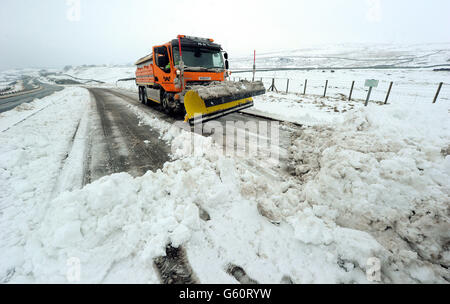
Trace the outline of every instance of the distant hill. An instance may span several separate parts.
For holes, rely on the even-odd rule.
[[[336,45],[327,45],[311,47],[307,47],[293,50],[283,50],[274,52],[258,53],[256,61],[257,68],[334,68],[383,67],[381,68],[398,67],[425,67],[447,65],[450,67],[450,43],[442,44],[402,45],[379,44],[375,45],[348,44]],[[230,58],[231,69],[251,69],[253,64],[253,56],[237,58]]]

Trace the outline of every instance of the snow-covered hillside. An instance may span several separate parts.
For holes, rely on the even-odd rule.
[[[71,68],[64,72],[64,74],[70,75],[78,78],[87,80],[92,79],[101,81],[107,83],[115,83],[118,79],[131,78],[135,77],[135,66],[132,65],[128,66],[80,66]]]
[[[257,68],[286,68],[290,67],[303,68],[324,68],[328,67],[335,68],[341,67],[350,68],[382,66],[405,67],[421,67],[446,64],[450,65],[450,43],[441,43],[443,44],[409,45],[391,45],[387,44],[383,45],[377,44],[371,45],[363,44],[321,45],[317,46],[305,47],[295,50],[283,50],[272,52],[266,52],[258,53],[256,62]],[[238,58],[231,58],[231,66],[235,69],[251,69],[253,65],[253,56]]]

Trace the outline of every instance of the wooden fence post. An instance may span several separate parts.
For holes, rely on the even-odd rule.
[[[326,80],[325,86],[324,93],[323,97],[326,97],[326,95],[328,84],[328,80]]]
[[[307,84],[308,80],[306,78],[305,80],[304,91],[303,95],[306,95]]]
[[[288,94],[289,88],[289,81],[291,80],[287,79],[287,83],[286,94]]]
[[[437,100],[441,90],[443,83],[444,82],[441,82],[438,87],[438,89],[434,98],[433,103],[434,104],[435,104]]]
[[[272,79],[272,84],[268,91],[273,91],[271,92],[276,91],[278,94],[278,91],[275,86],[275,78]]]
[[[389,88],[386,96],[384,104],[386,105],[388,101],[391,91],[393,84],[393,82],[390,82]]]
[[[371,95],[372,89],[372,87],[369,87],[369,89],[365,104],[365,107],[369,106],[368,105],[369,100]]]
[[[355,81],[352,81],[352,83],[351,87],[348,101],[351,101],[353,91],[354,87]]]

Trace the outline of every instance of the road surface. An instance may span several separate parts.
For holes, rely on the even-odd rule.
[[[272,176],[282,176],[285,174],[290,174],[289,153],[288,151],[291,144],[291,135],[300,127],[288,124],[280,123],[283,127],[277,128],[279,132],[279,142],[275,142],[275,147],[273,147],[269,144],[267,149],[272,148],[278,149],[279,157],[279,163],[276,169],[270,164],[261,159],[256,162],[253,157],[248,157],[249,146],[250,142],[258,142],[258,151],[261,152],[262,146],[266,146],[265,140],[270,136],[270,127],[272,123],[278,123],[269,119],[254,116],[237,112],[210,122],[212,124],[220,123],[223,131],[219,133],[220,130],[215,130],[204,132],[204,136],[212,136],[216,142],[223,143],[224,153],[231,149],[236,153],[240,153],[246,162],[253,170],[257,169],[262,173],[268,174]],[[118,104],[122,103],[123,105],[130,104],[137,107],[145,113],[148,113],[171,124],[181,120],[166,115],[159,109],[159,105],[151,102],[150,106],[142,104],[138,99],[138,94],[126,90],[98,88],[95,89],[89,88],[91,92],[101,93],[107,96],[115,96],[114,102]],[[248,132],[243,124],[247,124],[252,122],[258,125],[262,122],[267,124],[269,133],[264,134],[259,134]],[[230,134],[234,135],[236,139],[240,137],[244,137],[245,147],[236,145],[237,140],[231,141],[234,146],[231,146],[227,139]],[[134,114],[129,114],[130,109],[122,106],[121,113],[129,113],[126,115],[136,115]],[[227,131],[227,124],[232,123],[235,130]],[[194,126],[190,130],[194,132]],[[257,163],[261,164],[258,167]]]
[[[8,111],[16,107],[21,104],[26,103],[32,102],[34,99],[38,99],[43,98],[54,93],[54,92],[59,91],[64,88],[60,86],[52,85],[36,82],[37,85],[41,86],[42,89],[37,91],[22,95],[14,96],[9,97],[0,99],[0,113]],[[24,87],[27,90],[31,90],[31,88]]]
[[[93,101],[92,106],[95,110],[92,117],[91,136],[88,149],[87,169],[84,176],[85,184],[90,183],[104,176],[121,172],[127,172],[136,177],[144,175],[149,170],[154,171],[161,169],[166,162],[170,160],[169,154],[171,149],[165,142],[159,139],[159,132],[139,123],[139,121],[135,114],[127,107],[128,103],[123,101],[115,92],[107,89],[93,88],[89,88]]]

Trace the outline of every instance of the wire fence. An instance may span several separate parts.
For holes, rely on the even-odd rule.
[[[357,80],[345,81],[337,79],[308,79],[269,77],[255,77],[255,81],[262,81],[268,91],[272,91],[282,93],[292,93],[304,95],[313,95],[317,96],[338,98],[344,100],[366,100],[368,94],[369,88],[365,86],[365,80]],[[378,87],[372,89],[370,96],[370,101],[374,102],[391,103],[404,101],[423,102],[423,101],[432,103],[439,102],[450,102],[450,84],[442,82],[438,83],[415,84],[413,83],[398,83],[388,80],[380,80]],[[243,77],[241,76],[231,77],[232,81],[246,80],[251,81],[253,77]]]

